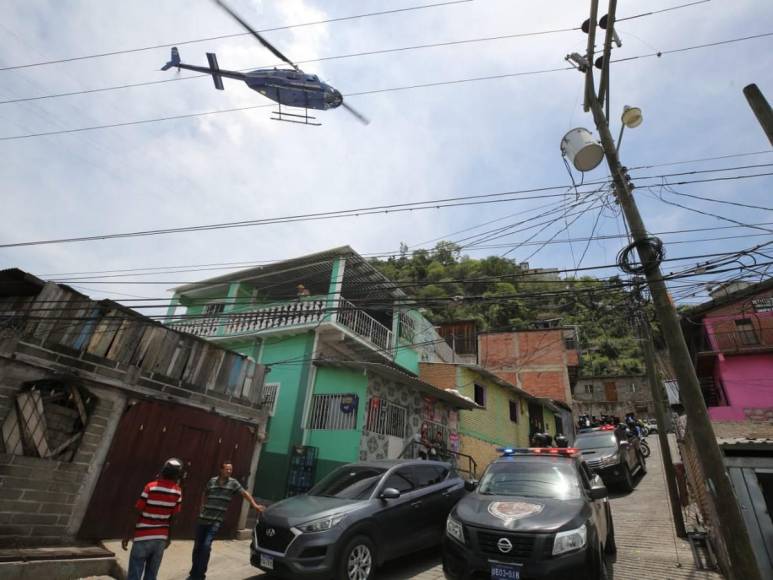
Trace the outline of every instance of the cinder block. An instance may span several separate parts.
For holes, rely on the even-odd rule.
[[[31,534],[33,536],[44,536],[53,537],[57,536],[61,538],[65,536],[66,532],[66,526],[52,525],[50,526],[33,526]]]
[[[0,500],[0,512],[21,513],[35,513],[39,511],[41,503],[35,502],[12,500]]]
[[[0,499],[9,500],[16,500],[21,498],[23,491],[19,489],[10,489],[4,486],[0,488]]]
[[[3,487],[7,489],[16,489],[23,490],[27,489],[34,490],[48,490],[51,484],[49,481],[39,481],[26,478],[19,478],[5,477],[3,480]]]
[[[24,493],[23,500],[43,503],[44,502],[69,503],[71,502],[73,497],[72,494],[37,491],[25,491]]]
[[[73,504],[47,503],[43,503],[40,509],[40,513],[48,514],[65,515],[69,517],[73,510]]]
[[[57,524],[60,516],[56,514],[26,513],[24,514],[14,514],[12,520],[12,524],[37,525],[48,525]]]
[[[12,525],[0,525],[0,541],[2,541],[2,536],[10,536],[11,538],[20,536],[24,537],[29,536],[30,532],[30,528],[28,526]]]

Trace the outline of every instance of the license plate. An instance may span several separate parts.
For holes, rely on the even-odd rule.
[[[508,565],[507,564],[491,563],[491,579],[515,580],[520,580],[520,566]]]
[[[266,554],[260,554],[260,566],[272,570],[274,569],[274,560],[272,556],[264,555]]]

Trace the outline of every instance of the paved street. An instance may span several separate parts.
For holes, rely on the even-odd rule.
[[[722,576],[712,573],[695,571],[689,544],[675,537],[672,524],[657,438],[649,437],[652,453],[648,463],[648,474],[640,481],[632,495],[613,492],[611,500],[619,555],[610,564],[613,580],[720,580]],[[262,573],[248,564],[249,541],[219,541],[215,543],[208,580],[245,580],[263,577]],[[400,580],[405,579],[438,580],[443,578],[439,556],[436,550],[417,554],[388,564],[375,576],[379,580]],[[190,563],[191,541],[173,542],[164,559],[159,576],[160,580],[185,580]],[[121,550],[119,542],[107,542],[107,547],[118,554],[124,567],[127,561],[127,554]]]

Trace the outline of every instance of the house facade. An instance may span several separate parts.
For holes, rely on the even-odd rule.
[[[540,400],[491,372],[475,364],[420,363],[420,378],[443,389],[453,389],[475,402],[479,406],[475,410],[459,412],[459,451],[472,457],[475,461],[477,473],[479,476],[489,463],[501,455],[496,448],[509,447],[529,447],[531,430],[556,433],[555,413],[559,409],[548,400]],[[539,423],[540,427],[532,429],[533,422]]]
[[[479,365],[493,372],[504,380],[557,407],[555,414],[551,413],[551,418],[556,423],[555,430],[573,441],[575,421],[572,412],[572,390],[577,380],[580,361],[576,327],[558,325],[525,330],[479,334],[478,340],[478,353]],[[530,416],[532,431],[540,429],[536,409]]]
[[[572,407],[575,414],[596,416],[607,415],[623,418],[628,413],[633,413],[640,418],[655,417],[655,409],[648,379],[644,376],[634,375],[622,376],[580,377],[574,389]]]
[[[762,578],[773,579],[773,521],[770,510],[773,500],[773,279],[754,285],[735,284],[717,289],[712,300],[682,313],[682,328],[702,390],[709,416],[749,534]],[[699,506],[708,531],[714,543],[720,563],[726,570],[729,564],[726,550],[722,542],[714,503],[722,500],[712,496],[707,490],[697,457],[700,442],[693,440],[689,424],[682,419],[678,424],[677,432],[691,490]]]
[[[235,476],[246,486],[252,486],[268,416],[262,408],[264,368],[248,358],[172,329],[109,300],[95,301],[69,287],[43,281],[18,269],[0,271],[0,420],[2,427],[0,450],[0,546],[9,547],[64,544],[79,539],[122,538],[131,517],[130,510],[146,482],[154,478],[167,457],[178,457],[184,461],[183,490],[190,497],[198,497],[223,460],[232,459]],[[175,519],[175,537],[192,537],[197,516],[197,501],[188,501]],[[245,527],[246,505],[233,505],[223,525],[227,536]]]
[[[418,380],[420,361],[452,361],[454,353],[429,322],[411,306],[403,291],[348,246],[178,287],[168,314],[179,319],[171,324],[231,350],[250,356],[270,370],[266,380],[266,404],[271,416],[255,484],[256,496],[275,500],[304,490],[338,465],[362,458],[396,458],[419,432],[439,433],[447,447],[452,443],[454,413],[463,408],[474,408],[474,403]]]

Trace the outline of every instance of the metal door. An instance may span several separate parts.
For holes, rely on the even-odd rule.
[[[246,484],[255,441],[255,428],[245,423],[186,406],[153,401],[139,401],[127,408],[120,421],[79,532],[79,537],[90,539],[120,538],[134,516],[132,508],[146,483],[154,479],[167,458],[176,456],[184,461],[185,469],[181,483],[183,490],[182,512],[174,519],[173,538],[193,538],[202,492],[207,479],[216,475],[223,460],[230,459],[234,466],[234,475],[242,484]],[[242,500],[239,495],[231,503],[221,534],[231,536],[235,531]]]

